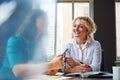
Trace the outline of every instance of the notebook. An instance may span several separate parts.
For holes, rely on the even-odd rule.
[[[88,76],[90,78],[112,78],[113,76],[113,74],[111,73],[105,72],[101,72],[101,73]]]
[[[100,72],[91,72],[81,73],[77,72],[79,73],[71,73],[64,75],[67,76],[71,76],[78,77],[82,77],[95,78],[112,78],[112,73],[104,72],[98,71]]]

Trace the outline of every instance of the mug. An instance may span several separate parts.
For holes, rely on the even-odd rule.
[[[113,80],[120,80],[120,66],[114,66],[112,67],[113,75]]]

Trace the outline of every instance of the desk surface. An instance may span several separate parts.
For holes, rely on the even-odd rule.
[[[111,79],[109,78],[109,79],[99,79],[99,78],[74,78],[73,80],[114,80],[112,78]],[[69,80],[69,79],[68,79]],[[71,80],[72,80],[72,79]]]
[[[32,77],[27,78],[29,77],[22,79],[25,80],[114,80],[111,78],[104,79],[98,78],[86,78],[76,77],[72,77],[58,76],[52,76],[44,75],[41,75]]]
[[[63,76],[63,73],[59,72],[54,76],[47,75],[43,74],[45,75],[40,74],[42,75],[38,75],[26,77],[22,80],[113,80],[112,77],[100,77],[94,78],[96,77],[92,78],[94,77],[89,78],[85,77],[83,78],[79,76],[69,76],[71,77],[67,76]]]

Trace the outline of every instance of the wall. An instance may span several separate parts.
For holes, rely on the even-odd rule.
[[[116,58],[116,41],[115,37],[116,39],[115,34],[115,7],[114,0],[94,0],[94,19],[96,23],[98,29],[95,35],[95,40],[96,38],[99,42],[100,41],[101,44],[103,49],[104,49],[104,70],[110,72],[112,71],[112,66],[116,64],[114,63]]]

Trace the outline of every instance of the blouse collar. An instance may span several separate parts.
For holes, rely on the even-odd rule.
[[[87,39],[82,49],[82,50],[88,47],[92,40],[91,39]],[[74,43],[73,41],[74,45],[75,46],[78,48],[80,48],[78,44],[77,43],[76,39],[74,37]]]

